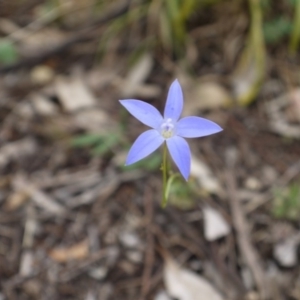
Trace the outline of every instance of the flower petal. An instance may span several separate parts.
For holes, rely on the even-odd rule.
[[[161,115],[157,109],[151,105],[145,102],[138,100],[131,99],[128,99],[124,100],[119,100],[122,105],[127,109],[129,113],[133,115],[133,116],[144,124],[150,127],[154,128],[158,128],[161,124],[163,120],[162,116]]]
[[[177,121],[179,118],[181,114],[183,106],[183,95],[181,87],[178,80],[176,79],[171,85],[169,90],[167,99],[164,112],[164,118],[167,119],[169,118],[175,121]]]
[[[144,158],[149,155],[153,152],[164,142],[164,138],[161,136],[157,130],[152,129],[147,131],[146,131],[139,136],[134,143],[131,148],[128,154],[125,165],[129,165],[134,163]]]
[[[168,149],[175,163],[179,169],[180,172],[185,179],[187,181],[190,174],[191,162],[191,156],[190,149],[188,144],[183,138],[178,136],[173,137],[166,140]]]
[[[203,118],[192,116],[190,117],[185,117],[178,121],[176,128],[176,134],[182,137],[189,138],[201,137],[213,134],[219,132],[223,130],[219,125],[209,120]]]

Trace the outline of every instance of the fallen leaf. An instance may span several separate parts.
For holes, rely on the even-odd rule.
[[[120,232],[119,237],[121,243],[127,248],[137,248],[141,246],[142,244],[142,242],[139,237],[135,232],[126,230],[124,230]]]
[[[117,74],[119,73],[114,69],[113,69],[106,67],[98,67],[91,70],[85,74],[85,80],[89,88],[94,91],[99,91],[109,85],[113,83],[118,82],[120,79]]]
[[[0,168],[2,168],[11,160],[19,159],[22,157],[26,157],[26,156],[34,154],[37,150],[37,146],[36,141],[30,138],[24,138],[24,139],[9,143],[0,148]]]
[[[76,128],[84,129],[92,133],[94,132],[100,134],[106,134],[109,132],[117,132],[118,129],[117,124],[114,119],[109,116],[105,111],[99,108],[95,108],[91,109],[86,109],[78,112],[78,113],[74,115],[72,119],[74,123],[74,127]]]
[[[227,222],[221,214],[216,210],[208,206],[203,209],[204,225],[204,233],[206,240],[211,241],[218,239],[227,235],[230,233],[230,228]]]
[[[293,90],[288,94],[288,101],[287,106],[288,104],[287,111],[287,119],[292,122],[296,122],[300,123],[300,88],[297,88]]]
[[[4,206],[4,210],[9,211],[13,211],[17,209],[23,205],[29,198],[28,194],[26,192],[22,191],[17,191],[12,193],[11,193],[6,202]]]
[[[106,276],[108,272],[108,268],[104,266],[97,266],[95,267],[91,267],[88,272],[89,276],[99,281],[104,279]]]
[[[39,115],[46,116],[52,116],[57,114],[58,113],[58,109],[56,105],[48,98],[42,94],[38,93],[35,93],[30,96],[30,99],[35,110]]]
[[[65,213],[65,208],[49,195],[43,191],[39,189],[32,183],[22,174],[16,174],[14,178],[12,183],[15,190],[24,193],[26,193],[31,200],[38,206],[42,208],[49,213],[56,215],[61,215]]]
[[[31,250],[26,250],[22,252],[20,264],[20,268],[19,272],[20,276],[25,277],[29,276],[33,273],[34,267],[34,256]]]
[[[145,54],[141,56],[137,62],[130,71],[126,79],[123,84],[123,89],[122,87],[121,93],[122,97],[126,98],[131,96],[134,95],[138,87],[146,80],[150,73],[152,69],[153,65],[153,59],[151,55],[147,53],[145,53]]]
[[[255,191],[260,190],[262,187],[262,183],[260,179],[259,181],[259,179],[255,177],[250,176],[248,177],[247,177],[244,183],[245,187],[250,190]]]
[[[147,98],[154,98],[158,97],[161,93],[161,89],[158,85],[152,84],[140,84],[142,85],[138,86],[135,92],[135,93],[137,97],[142,99]]]
[[[20,27],[14,22],[10,19],[6,18],[0,18],[0,26],[2,33],[4,33],[6,35],[10,35],[19,30],[20,30]]]
[[[130,250],[126,252],[126,256],[130,262],[138,264],[141,264],[143,261],[143,257],[142,252],[134,250]]]
[[[28,58],[39,56],[44,52],[48,51],[59,45],[64,42],[67,37],[67,35],[63,32],[53,28],[44,28],[39,31],[29,34],[23,39],[19,43],[20,45],[18,50],[22,55],[23,57]]]
[[[294,235],[286,239],[275,244],[273,251],[274,256],[281,266],[286,267],[293,267],[297,265],[298,261],[298,248],[300,241],[300,235]]]
[[[205,279],[201,276],[194,273],[186,269],[180,267],[175,261],[170,258],[167,258],[165,263],[164,274],[164,280],[168,293],[173,297],[179,300],[197,300],[201,299],[206,300],[222,300],[223,298],[215,288]]]
[[[73,27],[79,26],[90,21],[91,21],[92,13],[91,15],[91,10],[94,6],[97,10],[95,0],[75,0],[77,1],[69,0],[57,0],[57,6],[59,9],[60,16],[64,16],[60,18],[60,19],[63,24],[70,28],[75,28]]]
[[[161,290],[163,291],[159,291],[154,297],[154,300],[172,300],[166,292],[167,291]]]
[[[201,78],[198,79],[199,83],[191,85],[191,89],[189,94],[186,100],[184,111],[184,115],[190,115],[195,113],[195,110],[214,109],[222,107],[229,107],[232,103],[232,97],[226,89],[218,83],[210,81],[211,82],[201,82]]]
[[[221,186],[218,180],[212,173],[208,166],[203,162],[192,156],[191,163],[191,175],[194,176],[203,190],[210,193],[221,194],[222,191]]]
[[[40,85],[46,84],[52,81],[55,75],[53,69],[45,65],[39,65],[35,67],[34,67],[30,73],[30,75],[32,83]]]
[[[285,94],[270,101],[265,105],[265,109],[270,123],[270,129],[280,135],[285,136],[291,138],[300,139],[300,126],[297,122],[298,115],[300,110],[299,108],[300,106],[297,99],[297,91],[293,91],[295,93]],[[291,114],[292,110],[294,112]]]
[[[86,86],[80,76],[75,76],[70,78],[62,77],[58,77],[55,84],[56,91],[59,99],[64,109],[68,112],[72,112],[77,111],[83,108],[92,107],[96,105],[96,100],[90,91]]]
[[[89,241],[85,240],[81,242],[76,244],[69,247],[60,247],[52,249],[49,253],[50,257],[57,262],[62,263],[64,263],[71,260],[81,260],[85,258],[89,255],[89,247],[88,242]]]

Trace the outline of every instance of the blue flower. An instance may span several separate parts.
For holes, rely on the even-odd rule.
[[[177,79],[172,84],[169,90],[163,117],[157,109],[148,103],[138,100],[130,99],[120,100],[120,103],[137,119],[144,124],[152,128],[141,134],[136,140],[129,151],[126,161],[126,165],[132,164],[144,158],[149,155],[165,142],[171,156],[183,177],[187,180],[190,174],[191,162],[191,154],[189,146],[184,138],[193,138],[207,136],[222,131],[221,127],[215,123],[209,120],[195,116],[186,117],[179,120],[183,106],[183,95],[181,87]]]

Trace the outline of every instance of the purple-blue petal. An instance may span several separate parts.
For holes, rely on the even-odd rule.
[[[131,99],[128,99],[124,100],[119,100],[120,102],[128,111],[131,114],[137,119],[144,124],[150,127],[155,128],[159,128],[163,120],[162,116],[161,115],[157,109],[151,105],[145,102],[138,100]]]
[[[187,181],[190,174],[191,162],[191,156],[190,149],[188,144],[183,138],[178,136],[173,137],[166,140],[168,149],[172,158],[177,166],[180,172],[185,179]]]
[[[164,138],[159,134],[157,130],[152,129],[144,132],[138,137],[134,143],[129,151],[126,161],[125,165],[129,165],[134,163],[144,158],[149,155],[153,152],[164,142]]]
[[[190,116],[192,117],[185,117],[178,121],[176,128],[176,134],[182,137],[189,138],[201,137],[213,134],[219,132],[223,130],[219,125],[209,120],[202,118],[194,116]]]
[[[164,117],[165,119],[169,119],[169,118],[175,121],[177,121],[179,118],[181,114],[183,106],[183,95],[181,87],[178,80],[176,79],[171,85],[168,94],[164,112]]]

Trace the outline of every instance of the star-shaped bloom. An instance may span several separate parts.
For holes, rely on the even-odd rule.
[[[136,140],[129,151],[126,161],[126,165],[132,164],[144,158],[149,155],[165,142],[171,156],[183,177],[187,180],[190,174],[191,162],[191,154],[189,146],[184,138],[193,138],[207,136],[222,131],[221,127],[215,123],[209,120],[195,116],[185,117],[179,120],[183,107],[183,95],[181,87],[177,79],[172,84],[169,90],[163,117],[155,107],[143,101],[131,99],[120,100],[120,103],[137,119],[144,124],[152,128],[142,133]]]

